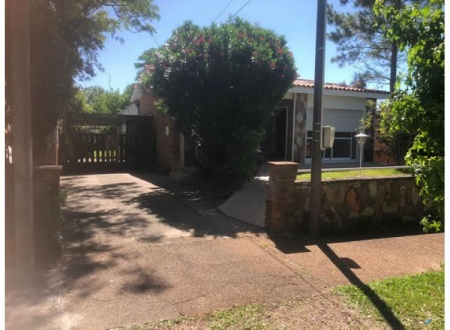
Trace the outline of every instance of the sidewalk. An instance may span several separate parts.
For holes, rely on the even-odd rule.
[[[312,241],[306,237],[291,238],[271,236],[254,227],[229,218],[191,194],[181,194],[161,177],[139,177],[126,174],[62,177],[62,187],[67,190],[67,244],[59,264],[52,270],[37,277],[41,280],[9,290],[6,299],[6,329],[107,329],[134,323],[143,323],[208,312],[254,302],[279,302],[301,297],[311,297],[328,291],[335,286],[360,281],[365,282],[390,276],[400,276],[440,268],[444,258],[444,234],[439,234],[334,242],[324,240]]]

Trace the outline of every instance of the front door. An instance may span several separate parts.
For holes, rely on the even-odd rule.
[[[264,140],[261,145],[262,151],[266,160],[271,161],[281,161],[287,159],[288,143],[287,145],[288,134],[287,125],[288,121],[287,114],[287,108],[277,108],[275,115],[269,124],[265,127],[266,135]]]

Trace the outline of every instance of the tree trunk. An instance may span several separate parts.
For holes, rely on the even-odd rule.
[[[398,51],[398,47],[396,42],[393,42],[392,46],[391,59],[390,78],[390,93],[392,94],[395,88],[396,81],[397,77],[397,65]]]

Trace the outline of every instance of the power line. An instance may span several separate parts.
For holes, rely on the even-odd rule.
[[[236,13],[231,16],[228,20],[229,21],[234,18],[237,14],[249,4],[252,0],[248,0]]]
[[[160,46],[154,35],[154,33],[151,33],[151,36],[155,42],[158,48],[160,47]]]
[[[215,22],[228,7],[234,0],[230,0],[223,10],[221,11],[213,21],[214,24]]]

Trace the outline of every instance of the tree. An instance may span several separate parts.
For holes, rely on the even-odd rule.
[[[92,77],[94,74],[94,69],[101,66],[97,59],[98,51],[102,49],[107,36],[105,35],[109,34],[118,40],[124,42],[122,38],[116,36],[116,33],[122,29],[134,32],[146,32],[151,34],[155,32],[151,24],[152,21],[159,18],[157,6],[153,4],[153,0],[113,0],[109,1],[91,0],[80,1],[74,0],[33,0],[36,1],[43,1],[49,3],[53,3],[53,7],[60,18],[59,24],[64,34],[64,40],[75,54],[77,59],[77,74],[81,77]]]
[[[80,91],[85,98],[87,112],[101,113],[108,114],[117,114],[127,106],[131,102],[129,102],[131,95],[127,92],[122,93],[118,90],[113,90],[107,91],[101,87],[95,86],[91,87],[85,88]]]
[[[360,72],[356,73],[354,80],[359,85],[366,85],[367,83],[388,84],[392,93],[397,77],[397,69],[399,64],[403,59],[402,53],[398,49],[397,42],[386,38],[380,26],[385,23],[382,17],[374,15],[372,10],[375,0],[354,0],[353,5],[357,10],[352,13],[340,13],[330,4],[327,9],[327,17],[328,23],[335,27],[334,31],[328,32],[328,38],[337,45],[337,55],[332,58],[332,62],[337,62],[339,66],[352,65]],[[398,10],[404,6],[405,0],[389,0],[388,3]],[[340,0],[341,4],[348,4],[349,0]]]
[[[132,84],[129,84],[125,87],[123,92],[122,93],[122,97],[124,101],[124,103],[125,101],[127,106],[130,102],[131,97],[135,89],[135,83],[130,83]]]
[[[394,7],[385,3],[381,0],[377,0],[375,9],[377,14],[390,23],[383,26],[386,37],[397,42],[401,50],[407,51],[408,74],[401,84],[397,84],[396,89],[386,106],[384,127],[390,132],[403,131],[415,136],[413,143],[405,158],[407,164],[411,165],[425,203],[429,203],[432,207],[430,214],[422,220],[425,230],[441,230],[444,219],[444,115],[445,87],[444,70],[445,63],[444,10],[444,0],[429,0],[423,5],[409,5],[399,11]]]
[[[148,81],[156,95],[162,108],[175,118],[183,130],[188,134],[192,133],[192,137],[199,145],[202,157],[201,166],[206,172],[222,179],[227,183],[238,185],[253,174],[256,150],[262,139],[264,125],[291,85],[296,75],[293,57],[286,44],[286,40],[272,31],[255,26],[241,19],[236,19],[228,23],[201,28],[190,22],[185,23],[174,31],[166,44],[158,49],[155,64],[155,70]]]
[[[112,0],[107,2],[98,0],[30,0],[30,62],[33,69],[31,75],[33,135],[33,153],[35,159],[45,158],[47,138],[54,130],[57,118],[63,117],[66,112],[73,106],[79,106],[79,102],[73,99],[76,93],[74,78],[87,79],[93,76],[95,68],[103,69],[97,59],[98,52],[102,49],[107,35],[111,35],[117,38],[116,34],[119,30],[124,29],[140,32],[154,33],[154,29],[150,24],[154,19],[158,19],[158,7],[154,5],[152,0]],[[8,83],[14,74],[11,70],[6,69],[6,94],[9,94]],[[9,21],[14,18],[8,17],[6,21],[6,31],[8,31]],[[7,32],[7,40],[14,37]],[[8,56],[6,56],[6,67],[8,68]],[[10,47],[6,42],[6,48]]]
[[[141,75],[144,71],[144,68],[146,64],[153,64],[156,62],[157,54],[157,49],[155,48],[150,48],[142,53],[138,58],[139,63],[137,61],[134,65],[137,70],[137,75],[136,79],[139,79]]]

